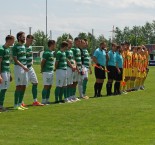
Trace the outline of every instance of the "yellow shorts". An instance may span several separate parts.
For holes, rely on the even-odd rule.
[[[132,75],[132,68],[124,68],[126,69],[122,71],[124,71],[124,76],[127,77],[131,77]]]
[[[138,70],[135,66],[132,70],[132,77],[137,77]]]
[[[142,78],[146,77],[146,71],[142,72],[140,72],[140,78]]]

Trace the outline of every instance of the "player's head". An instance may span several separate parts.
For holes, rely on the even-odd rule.
[[[14,36],[10,35],[7,35],[5,39],[6,42],[8,46],[12,46],[13,45],[15,40]]]
[[[75,47],[78,47],[79,49],[80,45],[81,42],[79,37],[77,37],[74,39],[74,43]]]
[[[137,48],[138,47],[134,46],[132,48],[133,53],[137,53]]]
[[[104,41],[100,43],[100,47],[101,49],[105,49],[106,47],[106,43]]]
[[[72,48],[73,42],[73,40],[72,39],[68,39],[67,41],[68,45],[68,49]]]
[[[25,33],[21,31],[17,33],[16,38],[17,36],[17,41],[23,44],[24,42],[25,44]]]
[[[27,35],[26,40],[26,44],[31,45],[32,45],[34,39],[33,35],[29,35],[31,34]]]
[[[86,43],[83,38],[81,41],[81,49],[87,48],[86,47]]]
[[[48,40],[48,47],[50,50],[54,50],[56,45],[56,44],[55,40]]]
[[[137,52],[140,54],[142,50],[141,46],[138,46],[137,48]]]
[[[117,44],[116,43],[112,43],[112,51],[116,51],[117,47]]]
[[[64,40],[61,44],[61,50],[66,51],[68,47],[68,43],[65,41]]]
[[[86,39],[84,39],[85,43],[85,48],[88,48],[88,40]]]
[[[120,53],[124,52],[123,51],[122,47],[119,45],[117,45],[116,50],[117,51]]]
[[[129,50],[130,44],[130,43],[126,41],[124,44],[125,50]]]

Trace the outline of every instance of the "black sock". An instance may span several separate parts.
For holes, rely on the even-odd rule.
[[[99,83],[96,82],[94,85],[94,92],[95,92],[94,96],[97,96],[98,93]]]
[[[115,82],[114,87],[114,94],[115,94],[119,93],[117,92],[118,88],[118,82]]]
[[[120,82],[117,82],[117,93],[120,94]]]
[[[106,85],[107,95],[111,95],[113,93],[111,91],[112,87],[112,83],[110,82],[109,84],[109,81]]]
[[[104,83],[99,83],[98,94],[96,95],[100,97],[101,96],[101,92],[103,84]]]

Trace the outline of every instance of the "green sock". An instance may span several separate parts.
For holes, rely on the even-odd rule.
[[[62,86],[60,89],[59,97],[59,101],[62,101],[63,96],[64,92],[64,88]]]
[[[73,96],[74,94],[74,90],[72,86],[70,89],[70,96]]]
[[[19,102],[20,91],[18,90],[16,90],[14,94],[14,105],[16,105],[17,106]]]
[[[75,97],[76,91],[76,87],[74,87],[73,90],[73,94]]]
[[[63,90],[64,94],[64,98],[65,98],[69,97],[67,95],[67,87],[64,87]]]
[[[47,90],[45,89],[43,89],[42,92],[42,99],[46,99],[47,94]]]
[[[58,100],[60,92],[60,87],[56,87],[55,90],[55,102],[58,102]]]
[[[0,105],[3,106],[4,101],[5,97],[6,89],[2,89],[0,92]]]
[[[50,96],[50,89],[47,90],[46,100],[49,100]]]
[[[69,87],[67,87],[67,98],[71,96],[71,88]]]
[[[20,91],[19,100],[19,104],[23,104],[22,103],[24,96],[25,91],[21,90],[23,91]]]
[[[36,98],[37,100],[37,85],[34,85],[33,83],[32,88],[32,93],[34,101]]]
[[[83,94],[87,93],[86,92],[86,89],[88,80],[86,79],[84,79],[83,82]]]

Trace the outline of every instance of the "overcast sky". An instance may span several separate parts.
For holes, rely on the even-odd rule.
[[[111,36],[111,32],[113,25],[116,27],[123,28],[127,26],[131,27],[135,25],[144,25],[147,21],[152,22],[155,18],[155,0],[95,0],[47,0],[48,4],[48,35],[51,29],[52,31],[53,40],[64,33],[69,33],[75,37],[77,36],[79,32],[91,32],[92,28],[94,29],[94,33],[96,37],[100,35],[104,35],[107,39]],[[19,31],[24,31],[27,35],[29,31],[29,27],[32,27],[32,34],[39,29],[45,31],[46,27],[46,22],[45,24],[46,16],[46,0],[0,0],[0,44],[4,43],[5,36],[9,34],[9,30],[11,29],[14,36]]]

